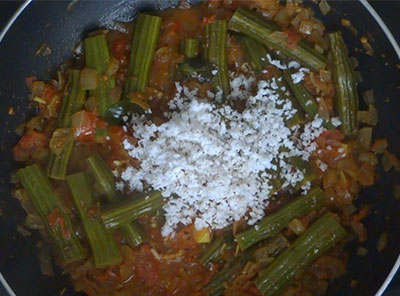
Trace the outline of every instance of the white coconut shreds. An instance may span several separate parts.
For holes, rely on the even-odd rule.
[[[229,75],[231,80],[230,81],[231,92],[228,96],[227,100],[246,100],[251,94],[252,87],[253,87],[256,80],[253,76],[246,76],[242,74],[237,75],[233,72],[230,72]]]
[[[285,181],[282,187],[295,186],[304,178],[304,173],[296,169],[286,161],[289,157],[298,156],[307,161],[317,146],[312,141],[323,132],[322,120],[318,117],[302,127],[298,126],[291,130],[286,127],[285,121],[295,113],[289,100],[279,98],[275,81],[261,81],[255,86],[255,78],[236,77],[231,80],[232,91],[230,99],[242,99],[243,93],[248,97],[245,110],[240,113],[226,105],[218,106],[208,101],[196,99],[196,91],[192,92],[176,83],[177,93],[169,105],[173,111],[168,114],[169,121],[159,126],[147,120],[145,116],[135,115],[129,124],[134,132],[133,136],[139,139],[138,146],[134,146],[127,141],[123,143],[130,156],[140,160],[140,170],[130,167],[121,173],[122,183],[117,184],[119,189],[124,186],[133,191],[144,191],[144,183],[161,192],[168,199],[164,207],[166,221],[162,229],[163,236],[174,235],[174,231],[179,223],[186,225],[194,222],[196,228],[209,227],[213,229],[220,229],[244,217],[251,225],[264,217],[264,210],[274,190],[268,182],[277,177]],[[258,93],[253,96],[249,95],[251,87],[256,87]],[[301,187],[306,192],[310,187],[311,183],[306,183]]]
[[[271,65],[273,65],[279,69],[283,70],[290,69],[294,69],[296,70],[300,68],[301,66],[298,62],[294,61],[290,61],[287,65],[282,62],[283,61],[278,60],[274,60],[268,52],[266,56],[266,57],[268,61]],[[300,71],[308,71],[309,73],[309,69],[305,68],[301,68]],[[279,55],[279,52],[276,53]]]
[[[301,82],[304,78],[306,74],[310,72],[311,71],[307,68],[301,67],[303,68],[298,69],[298,71],[290,75],[292,79],[294,84],[297,84]]]

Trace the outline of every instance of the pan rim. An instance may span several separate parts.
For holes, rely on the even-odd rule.
[[[387,25],[373,7],[369,4],[368,0],[358,0],[371,15],[378,24],[391,44],[397,56],[400,61],[400,47]],[[0,32],[0,44],[8,32],[18,18],[33,0],[25,0],[9,20],[4,27]],[[378,290],[375,294],[375,296],[382,296],[400,268],[400,253],[391,270],[382,284]],[[0,271],[0,282],[6,291],[10,296],[16,296],[16,294],[10,286],[5,278]]]

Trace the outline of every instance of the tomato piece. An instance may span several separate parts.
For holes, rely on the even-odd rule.
[[[101,117],[97,117],[96,120],[96,129],[106,129],[108,127],[108,123],[102,118]]]
[[[81,142],[93,142],[95,139],[95,133],[97,126],[97,122],[101,119],[94,113],[83,110],[72,115],[71,119],[72,123],[71,125],[74,135],[75,139]],[[104,121],[99,121],[102,123],[99,125],[104,125]]]
[[[68,229],[62,216],[59,209],[58,208],[54,208],[47,216],[47,222],[48,220],[50,226],[54,231],[59,227],[61,231],[62,236],[65,238],[70,238],[71,234],[70,230]]]
[[[15,161],[25,161],[31,156],[36,153],[38,153],[46,149],[48,145],[48,139],[45,134],[34,131],[28,131],[12,149]]]
[[[334,130],[327,130],[323,132],[320,136],[321,137],[325,137],[327,139],[331,139],[339,141],[342,141],[344,139],[344,135],[337,129],[332,129]]]
[[[299,33],[292,29],[285,29],[283,30],[286,34],[287,38],[287,45],[289,49],[295,49],[299,40],[303,38],[302,37]]]
[[[345,150],[345,145],[341,142],[344,138],[343,133],[342,135],[339,130],[329,130],[325,131],[317,138],[314,140],[320,149],[316,151],[316,157],[328,165],[329,167],[334,168],[337,166],[338,161],[347,156],[346,155]]]
[[[132,166],[139,169],[139,160],[132,158],[124,148],[123,143],[126,139],[131,145],[135,146],[137,143],[137,139],[133,138],[134,137],[128,135],[126,131],[120,126],[112,126],[108,128],[109,137],[107,143],[111,149],[111,153],[105,154],[106,161],[113,169],[115,166],[114,161],[123,161]]]
[[[129,43],[127,39],[123,38],[119,38],[114,41],[112,45],[112,51],[115,58],[121,61],[122,60],[125,58],[126,58],[126,54],[129,46]]]
[[[160,263],[156,260],[154,256],[151,252],[151,248],[147,245],[143,245],[140,249],[137,260],[136,268],[137,272],[137,276],[150,285],[154,285],[158,283],[159,275],[159,267]]]
[[[110,137],[111,140],[117,143],[121,143],[126,135],[126,133],[122,127],[122,126],[111,125],[108,129],[108,133]]]
[[[180,22],[176,20],[172,23],[171,30],[174,33],[179,33],[179,32],[181,28]]]
[[[43,99],[48,103],[50,103],[53,98],[57,93],[57,89],[54,85],[50,84],[46,84],[43,91],[42,96]]]

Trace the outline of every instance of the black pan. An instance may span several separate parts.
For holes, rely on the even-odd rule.
[[[56,296],[66,287],[65,295],[77,295],[68,285],[68,279],[58,271],[54,278],[44,277],[40,273],[35,244],[37,233],[30,238],[23,238],[16,230],[16,226],[23,223],[25,215],[18,203],[11,195],[10,172],[18,166],[12,159],[11,147],[19,140],[14,131],[18,124],[35,112],[29,105],[24,79],[32,74],[44,80],[52,76],[61,62],[71,56],[71,50],[88,31],[100,27],[114,19],[119,20],[130,20],[138,10],[165,9],[179,1],[146,0],[119,1],[78,1],[71,10],[66,11],[70,2],[58,1],[30,1],[23,3],[14,18],[0,35],[0,204],[5,214],[0,219],[0,279],[12,295],[25,296]],[[348,30],[344,29],[345,37],[350,53],[358,57],[360,64],[359,68],[364,79],[359,88],[361,92],[370,88],[374,88],[380,120],[374,135],[389,139],[391,151],[400,153],[400,71],[395,64],[399,63],[400,49],[387,28],[366,1],[333,1],[334,12],[323,18],[328,30],[341,29],[340,21],[343,16],[350,19],[361,35],[356,37]],[[381,295],[393,276],[400,264],[398,257],[400,252],[400,202],[393,198],[392,185],[400,182],[399,174],[392,173],[381,175],[376,185],[361,192],[358,202],[372,204],[372,214],[366,220],[368,231],[368,241],[362,245],[369,251],[367,256],[362,258],[355,256],[351,256],[347,273],[344,277],[331,284],[328,295]],[[360,36],[370,36],[375,52],[375,57],[367,56],[361,51]],[[382,252],[377,253],[376,246],[379,235],[386,230],[389,239],[387,246]],[[35,52],[45,42],[52,50],[52,54],[46,57],[35,56]],[[16,115],[8,115],[9,107],[13,107]],[[318,9],[315,4],[309,3],[320,17]],[[350,288],[350,281],[357,281],[357,286]],[[395,3],[386,2],[389,9],[391,5],[398,8]],[[357,247],[355,242],[352,246],[354,254]]]

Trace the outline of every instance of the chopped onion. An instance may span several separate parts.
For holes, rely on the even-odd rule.
[[[119,102],[121,98],[123,90],[122,89],[120,86],[117,86],[112,89],[111,89],[109,97],[110,97],[110,102],[114,104]]]
[[[358,158],[359,161],[368,163],[374,166],[377,165],[378,161],[378,160],[375,154],[371,152],[364,152],[360,154]]]
[[[274,19],[277,24],[284,28],[286,28],[289,26],[291,19],[291,18],[288,14],[286,9],[280,9],[277,13]]]
[[[333,85],[330,81],[330,83],[322,81],[320,75],[316,74],[313,72],[311,72],[309,76],[311,82],[316,89],[324,95],[328,95],[332,90],[333,89]]]
[[[61,102],[61,99],[59,95],[58,94],[54,96],[53,97],[47,107],[49,112],[49,116],[53,118],[57,118],[58,114],[59,107]]]
[[[341,22],[342,26],[343,26],[349,29],[355,36],[358,35],[358,31],[352,24],[348,19],[343,19],[342,17]]]
[[[363,163],[361,167],[359,168],[359,172],[357,178],[358,182],[363,186],[370,186],[374,184],[375,172],[374,168],[371,164],[367,163]]]
[[[72,130],[69,128],[59,128],[54,131],[51,139],[49,145],[51,151],[57,155],[61,154],[64,148],[66,143],[70,141],[73,137]]]
[[[388,143],[387,139],[376,139],[373,145],[372,146],[371,150],[377,154],[382,154],[388,147]]]
[[[332,75],[330,71],[325,70],[322,69],[319,71],[320,79],[323,83],[324,82],[332,82]]]
[[[283,32],[279,31],[273,31],[269,36],[272,40],[278,44],[287,46],[286,45],[287,41],[287,34]]]
[[[33,101],[38,103],[41,104],[46,104],[46,100],[43,99],[43,98],[36,96],[33,98]]]
[[[331,8],[327,1],[325,0],[321,0],[319,4],[318,5],[322,14],[325,15],[327,15],[331,9]]]
[[[248,226],[247,222],[243,219],[236,221],[233,222],[232,227],[232,232],[234,236],[237,233],[244,231],[247,227]]]
[[[313,22],[309,20],[302,20],[300,23],[299,28],[299,32],[305,35],[310,35],[313,29]]]
[[[357,140],[358,146],[361,151],[369,151],[371,143],[372,133],[372,128],[370,127],[364,127],[360,129],[358,134],[357,136]]]
[[[295,218],[289,223],[288,228],[293,231],[296,235],[299,235],[305,231],[305,228],[300,219]]]
[[[367,238],[367,235],[365,226],[360,222],[356,221],[352,221],[350,224],[352,228],[352,229],[357,236],[359,241],[361,242],[365,242]]]
[[[353,179],[357,179],[359,171],[359,167],[353,158],[346,158],[346,159],[342,159],[338,162],[337,167],[340,170],[344,171],[347,175],[352,177]]]
[[[395,168],[396,171],[400,171],[400,163],[396,155],[395,155],[387,150],[385,150],[383,154],[382,161],[382,165],[385,172],[388,172],[390,169]]]
[[[87,115],[85,110],[81,110],[71,116],[71,128],[74,129],[80,127],[85,122],[85,118]]]
[[[32,97],[40,97],[43,93],[45,87],[45,83],[42,81],[34,81],[32,84],[31,91]]]
[[[35,55],[40,55],[44,57],[45,57],[51,54],[52,52],[51,48],[45,43],[43,43],[38,49],[35,53]]]
[[[331,120],[330,119],[330,114],[329,109],[325,101],[322,97],[320,97],[318,103],[318,115],[323,119],[327,121]]]
[[[301,21],[302,20],[301,16],[297,15],[291,22],[291,24],[292,24],[294,28],[298,29]]]
[[[326,189],[334,187],[335,184],[337,183],[338,175],[337,171],[333,169],[329,169],[324,173],[323,178],[323,188]]]
[[[357,116],[359,121],[368,125],[372,126],[376,126],[378,122],[378,115],[377,110],[373,105],[369,105],[369,107],[368,111],[358,111]]]
[[[254,258],[256,262],[264,264],[267,264],[273,261],[274,259],[272,256],[271,258],[267,247],[262,247],[257,249],[254,252]]]
[[[181,249],[179,250],[175,253],[159,253],[156,249],[152,248],[151,247],[151,252],[156,259],[160,261],[167,261],[180,260],[185,254],[185,250]]]
[[[306,8],[302,8],[298,6],[294,9],[297,13],[296,17],[290,22],[297,31],[299,30],[300,22],[304,20],[309,20],[310,18],[310,10]]]
[[[281,234],[278,234],[278,236],[265,246],[270,256],[276,256],[279,250],[283,250],[281,249],[286,248],[291,245],[290,244],[286,237]]]
[[[364,257],[368,254],[368,250],[362,247],[359,247],[357,250],[357,256]]]
[[[25,219],[25,225],[28,229],[35,230],[44,229],[45,227],[40,216],[37,215],[32,213],[28,213]]]
[[[351,204],[344,205],[342,208],[343,213],[347,216],[349,216],[356,212],[357,210],[353,203],[349,203]]]
[[[363,93],[363,98],[364,102],[368,105],[373,105],[375,101],[374,96],[374,91],[372,90],[368,90]]]
[[[387,232],[385,232],[381,234],[378,240],[377,245],[377,251],[380,252],[385,249],[386,245],[387,245],[388,239]]]
[[[91,68],[89,68],[85,67],[87,68],[82,69],[80,79],[80,85],[83,90],[92,90],[97,88],[98,84],[98,74],[96,70]]]
[[[360,38],[361,43],[364,49],[366,54],[372,56],[373,56],[374,52],[374,50],[367,38],[364,36]]]
[[[107,69],[106,72],[109,76],[116,74],[119,68],[119,60],[118,60],[115,58],[111,58]]]
[[[11,106],[9,106],[8,111],[8,115],[15,115],[15,111],[13,107]]]

